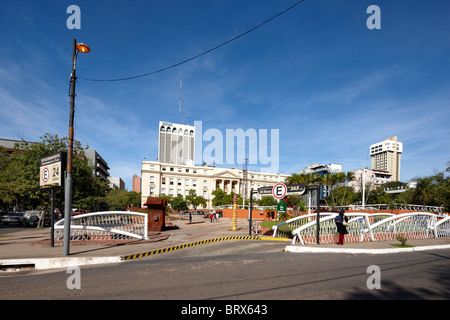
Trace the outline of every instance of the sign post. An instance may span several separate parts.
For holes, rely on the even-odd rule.
[[[236,193],[233,197],[233,214],[232,229],[234,232],[237,228],[237,224],[236,226],[237,218],[237,197]]]
[[[54,189],[58,188],[62,188],[64,183],[63,174],[66,163],[66,152],[61,152],[53,154],[40,158],[40,190],[48,190],[51,202],[51,247],[54,247]]]

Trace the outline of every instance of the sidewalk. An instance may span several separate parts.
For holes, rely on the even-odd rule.
[[[196,216],[191,224],[186,220],[176,220],[170,222],[176,227],[160,232],[149,232],[149,240],[124,241],[80,242],[72,241],[70,245],[69,256],[63,256],[63,243],[55,243],[54,247],[50,247],[50,228],[37,229],[33,228],[25,228],[21,231],[0,236],[0,270],[47,269],[92,264],[119,263],[124,261],[126,257],[163,249],[171,248],[213,239],[228,237],[248,237],[249,233],[247,219],[237,219],[237,230],[232,231],[232,219],[222,218],[212,223],[207,219]],[[387,241],[352,243],[348,243],[343,246],[338,246],[334,244],[306,245],[291,245],[290,239],[282,239],[274,238],[273,240],[285,240],[286,251],[293,252],[337,252],[360,253],[386,253],[406,251],[412,251],[407,248],[396,248],[390,245],[399,241]],[[409,240],[408,244],[414,245],[416,249],[450,248],[450,238],[438,238],[440,239]],[[261,236],[270,241],[270,236]]]

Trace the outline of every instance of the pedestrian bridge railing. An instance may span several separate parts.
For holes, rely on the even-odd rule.
[[[443,218],[435,214],[426,212],[414,212],[401,214],[377,213],[350,212],[345,214],[349,219],[349,224],[347,227],[348,233],[345,238],[345,242],[355,242],[385,240],[394,240],[400,234],[408,239],[421,239],[433,237],[443,237],[450,236],[450,216]],[[281,223],[271,228],[274,230],[273,237],[293,237],[292,243],[308,244],[317,243],[317,213],[299,216]],[[337,242],[338,233],[334,219],[338,213],[320,212],[319,235],[319,243],[333,243]]]
[[[107,211],[105,212],[99,212],[76,215],[71,217],[70,232],[70,237],[71,241],[102,240],[125,240],[148,239],[148,215],[145,213],[122,211]],[[56,241],[63,240],[64,236],[64,219],[63,219],[54,224],[54,237]]]

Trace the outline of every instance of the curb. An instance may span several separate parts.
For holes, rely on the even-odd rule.
[[[344,248],[322,248],[306,247],[291,245],[285,247],[285,251],[289,252],[300,253],[338,253],[361,254],[384,254],[395,253],[410,252],[431,250],[444,249],[450,249],[450,245],[423,246],[414,247],[408,248],[403,248],[381,249],[366,249]]]
[[[35,270],[44,270],[55,269],[88,265],[103,264],[114,263],[118,263],[122,262],[121,256],[112,256],[110,257],[85,257],[75,258],[71,257],[53,258],[34,258],[12,259],[8,259],[0,260],[0,271],[21,271],[34,269]]]

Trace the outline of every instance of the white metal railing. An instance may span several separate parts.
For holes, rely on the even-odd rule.
[[[438,221],[439,216],[435,214],[427,212],[415,212],[396,215],[387,213],[379,213],[349,212],[345,214],[349,219],[349,225],[347,228],[346,242],[354,242],[384,240],[391,240],[396,238],[398,234],[401,234],[409,239],[422,239],[432,237],[443,237],[450,236],[450,217],[444,218]],[[280,237],[293,236],[293,244],[298,242],[302,244],[317,243],[317,231],[316,214],[309,214],[291,219],[272,227],[274,231],[273,237]],[[338,213],[325,213],[320,213],[319,238],[320,243],[330,243],[337,242],[337,229],[334,219]]]
[[[436,237],[435,228],[437,219],[437,215],[426,212],[414,212],[410,213],[407,213],[395,215],[382,220],[370,226],[371,231],[376,240],[394,240],[399,233],[409,239],[422,239],[432,237]]]
[[[104,212],[99,212],[76,215],[71,217],[70,234],[71,241],[94,240],[119,240],[142,239],[148,239],[148,215],[145,213],[122,211],[108,211]],[[63,219],[54,224],[55,240],[63,240],[64,236],[64,219]]]
[[[447,216],[447,217],[440,220],[436,223],[435,228],[437,236],[438,237],[449,237],[450,235],[450,216]]]

